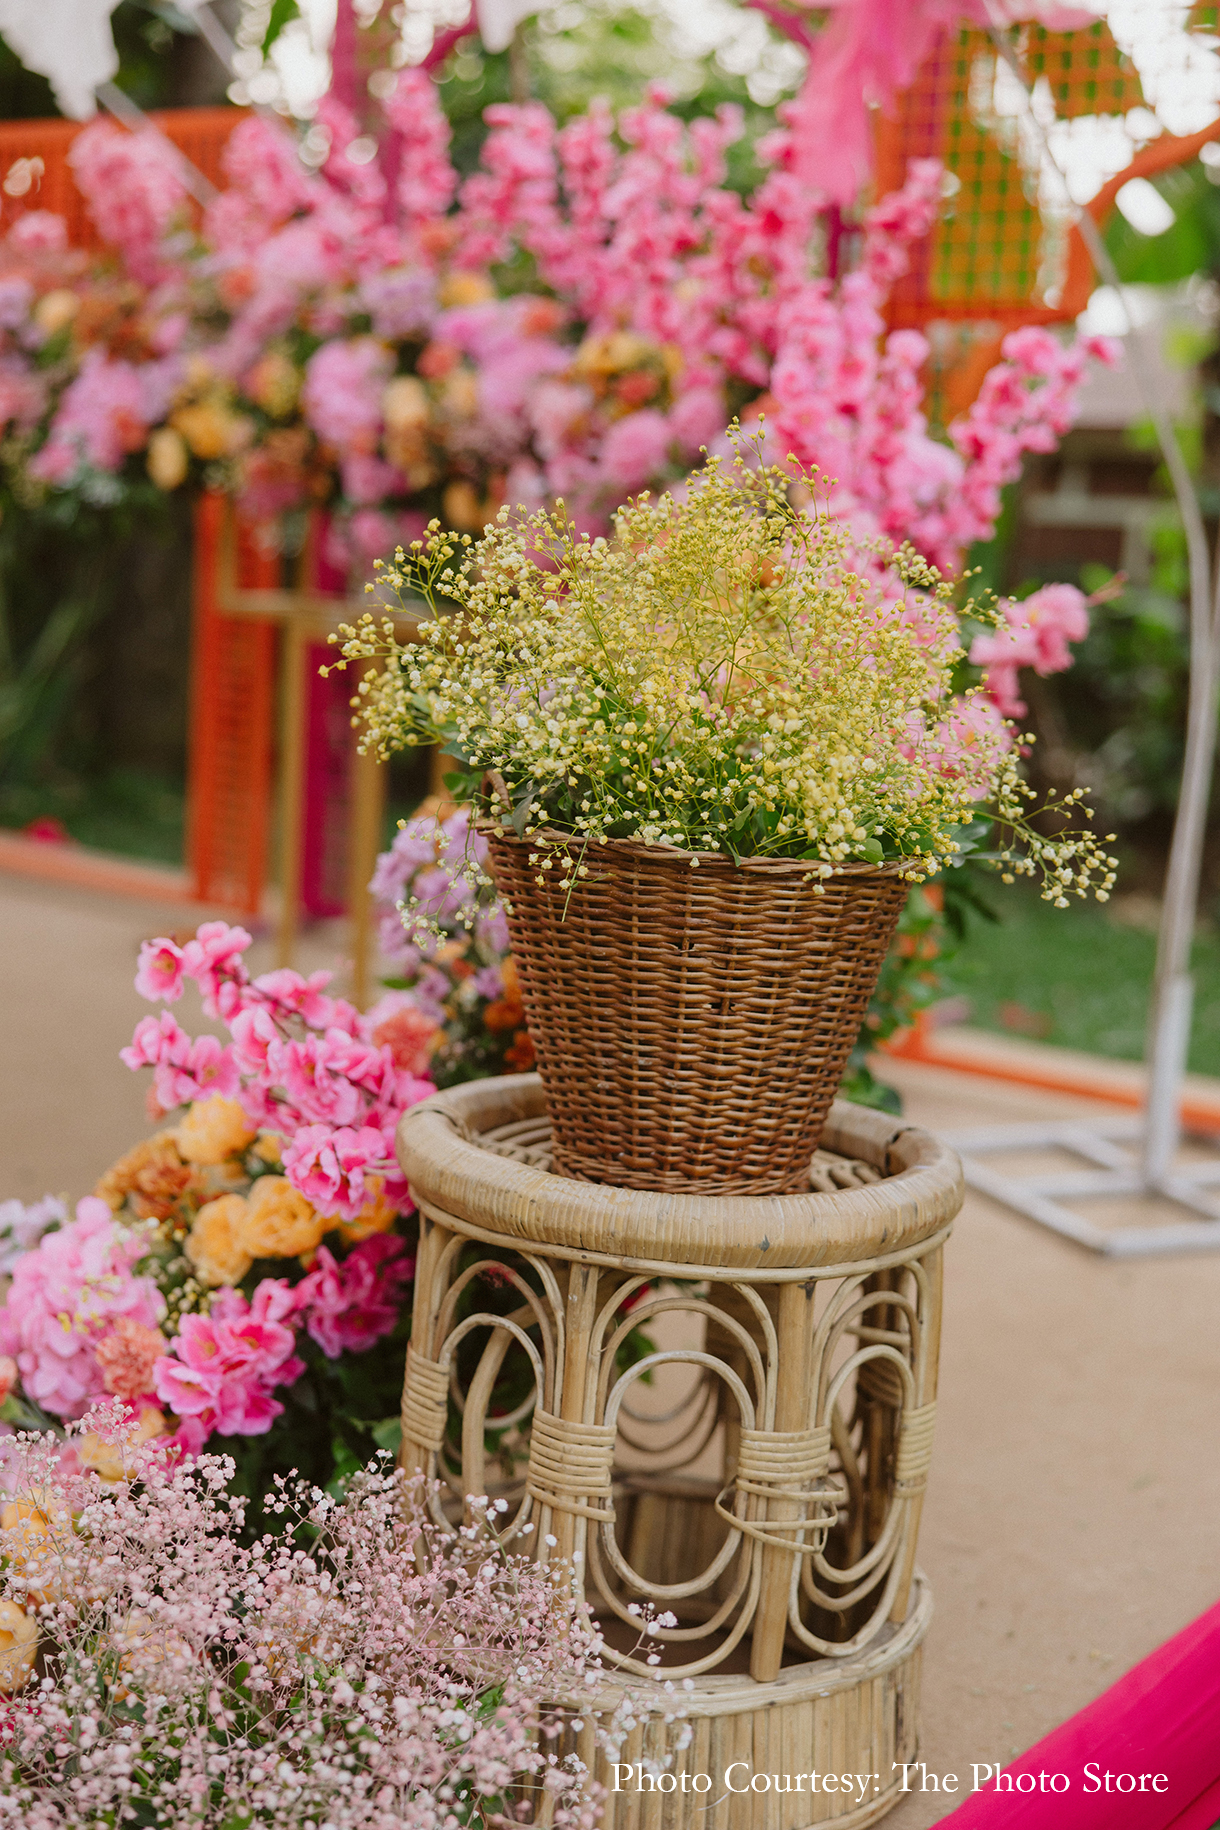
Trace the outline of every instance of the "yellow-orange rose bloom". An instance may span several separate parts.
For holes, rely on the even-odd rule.
[[[34,1666],[38,1639],[38,1628],[33,1618],[14,1601],[0,1601],[0,1692],[10,1695],[21,1689],[27,1680]]]
[[[12,1571],[32,1584],[27,1591],[28,1598],[35,1606],[59,1598],[61,1591],[61,1561],[73,1528],[70,1514],[49,1495],[35,1489],[9,1501],[0,1509],[0,1548]]]
[[[102,1436],[95,1432],[88,1432],[78,1439],[76,1445],[78,1458],[83,1465],[96,1471],[104,1482],[117,1482],[127,1477],[131,1465],[124,1452],[127,1445]],[[152,1405],[142,1411],[130,1445],[131,1451],[149,1441],[168,1434],[171,1427],[165,1414]]]
[[[218,1097],[193,1102],[175,1134],[179,1153],[185,1161],[202,1166],[218,1165],[249,1146],[256,1134],[256,1128],[250,1124],[236,1100]]]
[[[172,427],[164,426],[154,431],[150,438],[147,451],[146,466],[150,478],[157,487],[167,493],[177,489],[186,479],[189,472],[189,452],[182,434]]]
[[[366,1179],[366,1187],[374,1196],[373,1201],[365,1207],[350,1221],[337,1221],[333,1223],[347,1243],[356,1243],[374,1234],[386,1232],[393,1226],[398,1210],[386,1200],[383,1190],[384,1184],[383,1178],[369,1175]]]
[[[201,1208],[184,1243],[184,1251],[202,1282],[212,1287],[237,1284],[250,1268],[253,1258],[242,1243],[247,1207],[245,1198],[234,1193],[216,1198]]]
[[[253,1184],[245,1204],[246,1212],[237,1234],[241,1247],[251,1258],[301,1256],[314,1252],[333,1223],[319,1215],[312,1206],[283,1176],[263,1176]]]

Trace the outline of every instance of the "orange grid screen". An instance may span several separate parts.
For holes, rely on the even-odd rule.
[[[223,614],[217,601],[225,500],[218,492],[208,492],[197,503],[194,533],[194,623],[192,665],[187,861],[195,897],[257,915],[267,878],[273,779],[276,628],[269,620]],[[280,557],[257,544],[250,529],[239,524],[236,561],[237,583],[250,589],[280,585]]]
[[[1002,324],[1063,320],[1081,311],[1094,281],[1082,248],[1064,213],[1040,207],[1037,141],[997,102],[1007,75],[986,32],[970,29],[942,35],[911,89],[900,98],[894,120],[881,122],[878,134],[878,189],[894,189],[912,156],[941,158],[954,184],[940,222],[893,293],[890,314],[892,324],[917,325],[933,319],[985,319]],[[1090,115],[1121,116],[1144,103],[1138,77],[1102,21],[1082,30],[1063,34],[1028,25],[1017,34],[1014,45],[1029,82],[1050,93],[1060,120]]]
[[[10,189],[1,195],[5,228],[28,209],[46,209],[65,217],[72,246],[90,250],[102,245],[67,161],[71,145],[87,124],[57,119],[0,121],[0,185],[11,176],[20,182],[29,177],[29,188],[15,195]],[[220,161],[227,138],[245,112],[229,106],[156,111],[148,117],[203,175],[220,189],[225,183]],[[42,171],[13,172],[21,161],[41,161]]]

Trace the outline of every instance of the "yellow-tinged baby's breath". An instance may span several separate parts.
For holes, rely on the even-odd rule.
[[[498,778],[489,808],[537,843],[539,868],[548,869],[547,834],[629,839],[699,853],[808,859],[823,875],[846,863],[900,860],[917,880],[959,856],[962,831],[983,812],[1011,839],[1002,868],[1039,875],[1050,898],[1109,889],[1114,867],[1088,829],[1047,837],[1029,824],[1030,793],[1005,730],[974,694],[954,692],[954,672],[964,660],[949,586],[908,550],[885,573],[817,499],[805,510],[793,506],[793,471],[751,464],[739,448],[728,466],[714,459],[676,495],[637,498],[619,513],[613,539],[580,535],[563,510],[516,516],[505,509],[477,545],[431,524],[426,537],[378,568],[377,592],[386,608],[422,599],[430,611],[414,644],[400,645],[390,617],[343,627],[340,663],[381,661],[363,674],[352,702],[367,747],[383,757],[407,745],[440,743],[475,785],[486,770]],[[557,861],[565,883],[579,875],[578,853],[566,846]]]

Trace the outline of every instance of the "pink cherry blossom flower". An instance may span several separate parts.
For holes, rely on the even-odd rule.
[[[194,937],[183,949],[183,972],[199,985],[205,1011],[209,1016],[227,1019],[242,1006],[248,978],[241,956],[252,945],[252,937],[244,929],[218,921],[201,924]]]
[[[254,989],[278,1009],[298,1015],[312,1028],[324,1029],[330,1026],[336,1001],[325,994],[334,974],[324,970],[313,973],[308,979],[290,968],[282,968],[259,976],[254,982]]]
[[[286,1178],[323,1214],[353,1221],[369,1200],[364,1176],[374,1173],[384,1175],[396,1167],[382,1132],[372,1125],[332,1129],[323,1123],[299,1127],[285,1150],[283,1159]]]
[[[214,1432],[224,1435],[264,1434],[284,1408],[271,1394],[277,1386],[293,1384],[305,1367],[295,1355],[295,1332],[290,1325],[300,1307],[295,1293],[284,1280],[263,1279],[249,1303],[237,1290],[225,1289],[216,1296],[207,1315],[183,1315],[171,1351],[158,1359],[152,1372],[156,1396],[192,1427],[180,1441],[190,1451]]]
[[[165,1011],[158,1017],[150,1016],[140,1019],[135,1028],[131,1045],[120,1051],[120,1058],[132,1071],[144,1066],[158,1067],[163,1064],[179,1067],[185,1066],[190,1052],[191,1041],[170,1012]]]
[[[314,1270],[296,1287],[307,1330],[329,1358],[336,1359],[345,1351],[363,1352],[394,1329],[400,1316],[403,1292],[413,1275],[414,1259],[407,1256],[404,1242],[391,1234],[378,1234],[359,1243],[339,1264],[325,1245],[318,1248]]]
[[[363,1103],[357,1082],[376,1063],[377,1052],[336,1029],[321,1035],[310,1033],[304,1040],[275,1044],[268,1052],[268,1073],[284,1090],[285,1095],[306,1124],[323,1123],[338,1127],[349,1126],[359,1117]]]
[[[251,1005],[241,1010],[231,1019],[230,1028],[233,1039],[233,1053],[240,1070],[248,1075],[262,1075],[267,1069],[270,1050],[281,1044],[281,1032],[267,1009],[258,1005]]]
[[[151,1001],[173,1002],[180,998],[184,989],[183,955],[181,949],[171,940],[162,938],[142,943],[134,986],[141,996]]]

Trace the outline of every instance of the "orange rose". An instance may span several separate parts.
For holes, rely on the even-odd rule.
[[[117,1213],[128,1199],[140,1218],[166,1219],[183,1194],[196,1182],[193,1170],[184,1163],[173,1131],[167,1130],[141,1142],[116,1162],[97,1184],[94,1193]]]
[[[21,1689],[28,1679],[35,1663],[39,1631],[34,1619],[12,1600],[0,1601],[0,1692],[10,1695]]]
[[[245,1204],[245,1214],[239,1225],[237,1236],[241,1249],[252,1258],[306,1256],[314,1252],[333,1222],[319,1215],[308,1201],[284,1177],[263,1176],[253,1184]]]
[[[245,1150],[257,1134],[239,1104],[234,1100],[217,1096],[193,1103],[175,1133],[178,1151],[185,1161],[202,1166],[214,1166]]]
[[[252,1255],[244,1245],[243,1232],[247,1214],[247,1201],[238,1194],[228,1194],[209,1202],[201,1208],[184,1243],[184,1251],[201,1281],[210,1287],[237,1284],[251,1268]]]

